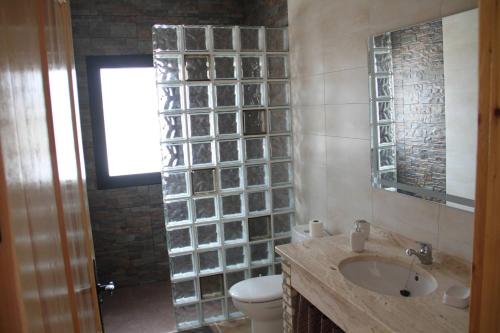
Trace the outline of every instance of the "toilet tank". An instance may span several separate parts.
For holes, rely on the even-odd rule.
[[[307,224],[299,224],[301,225],[296,225],[292,227],[292,243],[295,243],[303,241],[311,238],[309,230],[309,225]],[[323,237],[328,236],[329,236],[328,232],[326,231],[327,230],[323,231]]]

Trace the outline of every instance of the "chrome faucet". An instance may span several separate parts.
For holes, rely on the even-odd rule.
[[[430,265],[433,263],[432,250],[432,246],[431,244],[423,243],[419,242],[419,243],[421,247],[419,251],[417,253],[417,251],[413,249],[409,249],[409,248],[405,250],[406,255],[409,256],[415,255],[420,261],[423,265]]]

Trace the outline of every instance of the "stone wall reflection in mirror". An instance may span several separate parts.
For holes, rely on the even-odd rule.
[[[369,41],[370,57],[370,97],[372,140],[372,182],[375,187],[398,192],[469,210],[473,209],[474,203],[477,124],[477,97],[478,91],[477,58],[478,42],[477,9],[374,36]]]

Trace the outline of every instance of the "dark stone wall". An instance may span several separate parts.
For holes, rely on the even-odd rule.
[[[446,189],[446,163],[444,73],[442,30],[441,20],[400,30],[391,34],[394,80],[394,89],[396,120],[397,162],[398,182],[412,185],[444,193]]]
[[[274,6],[275,1],[208,0],[72,0],[71,5],[74,45],[83,141],[87,179],[89,204],[99,280],[105,282],[112,280],[121,285],[131,285],[169,279],[168,262],[163,215],[161,185],[131,187],[109,190],[98,190],[96,186],[95,166],[85,58],[90,55],[152,54],[151,35],[152,25],[158,23],[171,24],[266,25],[280,15],[285,17],[281,22],[286,22],[286,1],[284,14],[282,5],[278,7]],[[247,8],[252,9],[252,16],[245,13]],[[254,16],[257,10],[264,10],[261,14]],[[274,18],[267,19],[267,12]],[[265,2],[273,5],[267,8]]]
[[[261,25],[269,27],[284,27],[288,26],[288,21],[287,0],[245,0],[245,13],[246,17],[245,22],[246,25]]]

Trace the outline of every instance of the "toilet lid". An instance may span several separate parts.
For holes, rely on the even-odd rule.
[[[268,276],[258,277],[241,281],[232,286],[229,291],[231,297],[241,302],[254,303],[271,301],[281,299],[282,297],[282,275],[272,275]]]

